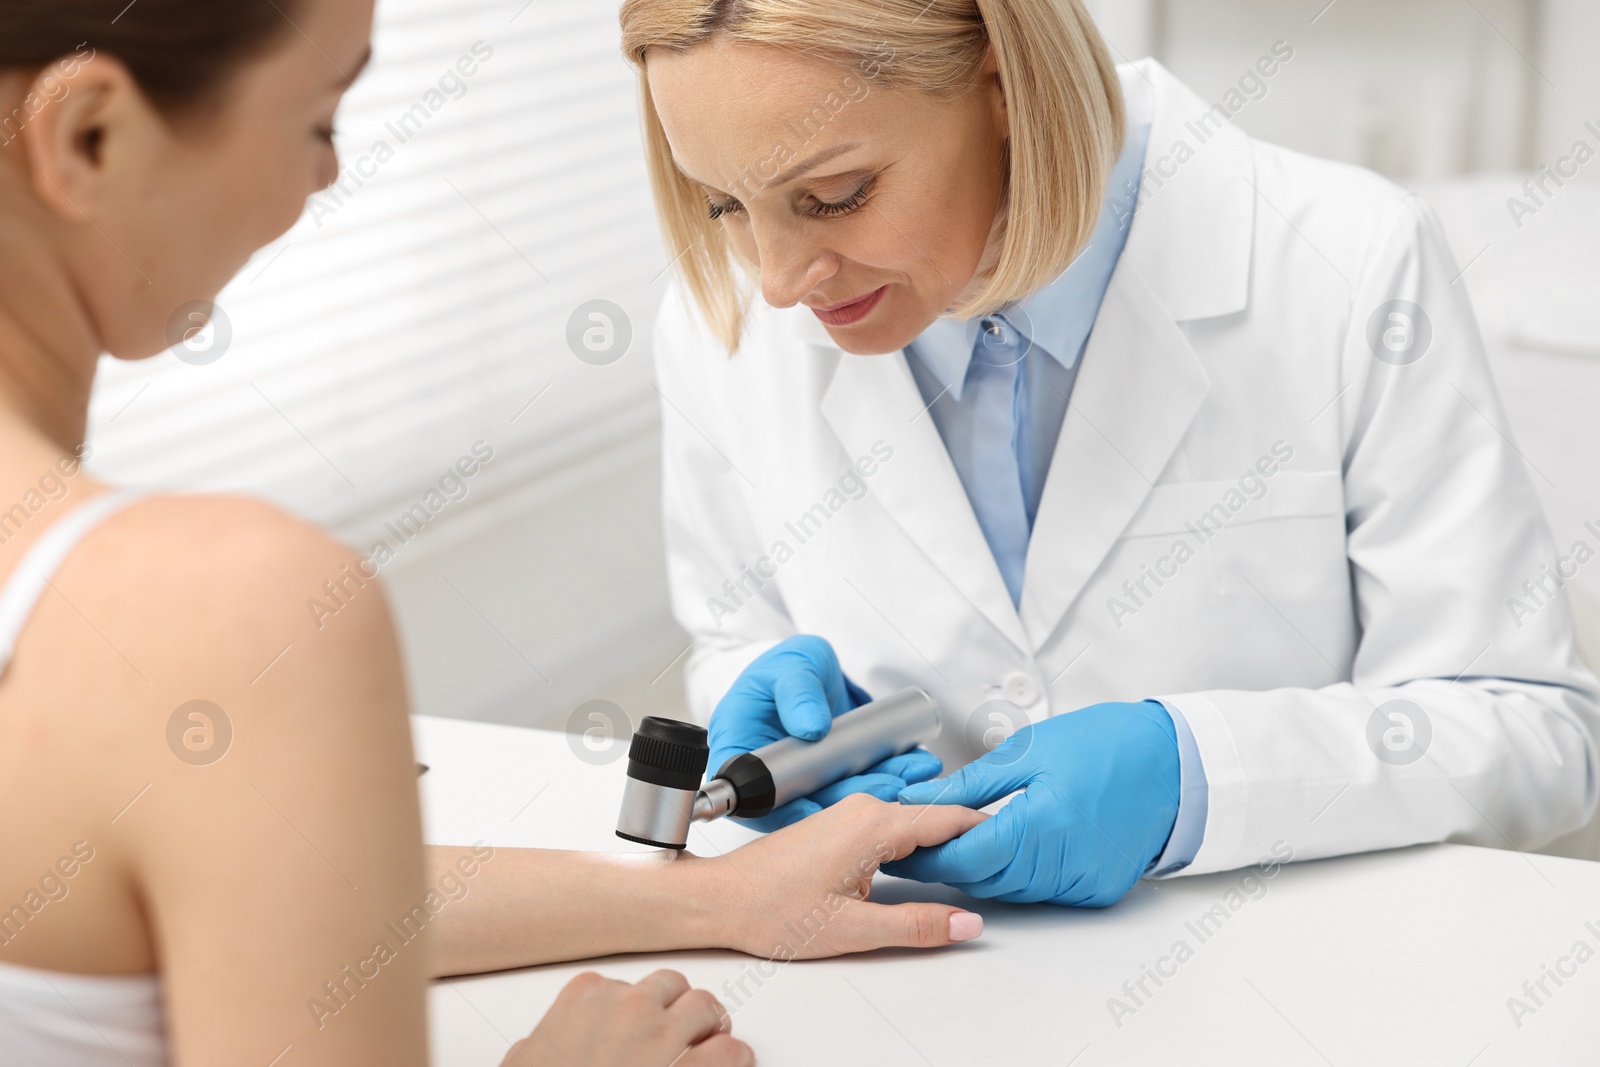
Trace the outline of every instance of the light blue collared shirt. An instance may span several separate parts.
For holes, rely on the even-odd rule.
[[[906,347],[909,367],[954,465],[1015,606],[1020,604],[1027,550],[1039,504],[1086,344],[1126,241],[1137,201],[1149,131],[1147,124],[1129,124],[1125,146],[1113,170],[1108,194],[1091,241],[1064,273],[1022,301],[977,320],[938,319]],[[1166,848],[1151,867],[1156,874],[1171,873],[1191,863],[1203,836],[1207,807],[1206,779],[1192,732],[1180,712],[1165,704],[1174,723],[1180,756],[1181,789],[1178,817]]]
[[[1090,242],[1068,269],[1029,297],[994,314],[976,320],[937,319],[907,347],[909,366],[954,464],[1015,605],[1019,604],[1028,541],[1082,356],[1104,296],[1127,239],[1138,194],[1149,126],[1130,124],[1124,148],[1113,170],[1106,200]]]

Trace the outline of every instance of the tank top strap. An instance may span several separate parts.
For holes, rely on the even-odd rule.
[[[48,584],[66,558],[83,538],[97,526],[128,506],[150,494],[143,490],[123,488],[109,491],[78,507],[57,521],[38,538],[15,567],[0,593],[0,674],[9,666],[17,640]]]

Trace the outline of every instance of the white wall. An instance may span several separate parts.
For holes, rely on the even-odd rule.
[[[1540,0],[1220,0],[1091,0],[1089,5],[1118,59],[1153,54],[1204,98],[1216,100],[1278,40],[1293,47],[1295,56],[1269,84],[1267,94],[1243,110],[1235,121],[1254,136],[1311,154],[1360,164],[1397,178],[1427,179],[1469,171],[1527,165],[1535,149],[1534,116],[1543,82],[1535,66],[1546,38]],[[1557,0],[1593,10],[1592,0]]]
[[[1544,0],[1538,63],[1549,81],[1540,80],[1536,135],[1536,156],[1533,165],[1548,164],[1569,151],[1576,140],[1585,139],[1592,147],[1600,147],[1600,134],[1588,128],[1590,122],[1600,131],[1600,3],[1595,0]],[[1581,181],[1600,184],[1600,164],[1581,171]]]
[[[671,621],[667,602],[658,504],[660,481],[653,432],[552,494],[518,509],[496,509],[468,530],[439,529],[441,546],[391,575],[390,588],[411,668],[414,702],[423,713],[519,724],[564,727],[578,706],[596,698],[614,702],[635,722],[645,715],[683,716],[681,668],[688,641]]]

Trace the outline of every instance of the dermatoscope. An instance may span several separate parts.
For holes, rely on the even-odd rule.
[[[693,724],[655,716],[643,718],[631,741],[626,782],[616,834],[626,840],[667,849],[684,850],[691,822],[730,816],[754,818],[934,739],[940,731],[938,706],[922,689],[911,688],[863,705],[834,719],[828,735],[814,742],[788,737],[732,758],[702,785],[709,757],[706,728]]]

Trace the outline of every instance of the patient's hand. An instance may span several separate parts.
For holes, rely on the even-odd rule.
[[[887,803],[864,794],[854,794],[825,809],[721,857],[692,861],[699,864],[720,865],[715,885],[724,898],[723,911],[729,936],[724,946],[774,959],[819,958],[885,947],[937,947],[974,938],[982,932],[982,917],[949,905],[919,902],[888,905],[868,902],[872,877],[881,864],[962,834],[989,817],[979,811],[948,805],[916,806]]]
[[[569,981],[531,1036],[513,1045],[501,1067],[566,1067],[575,1063],[591,1067],[632,1067],[643,1064],[682,1067],[748,1067],[756,1062],[750,1046],[731,1038],[731,1016],[716,998],[704,990],[691,989],[687,980],[676,971],[658,970],[634,984],[586,972]]]

